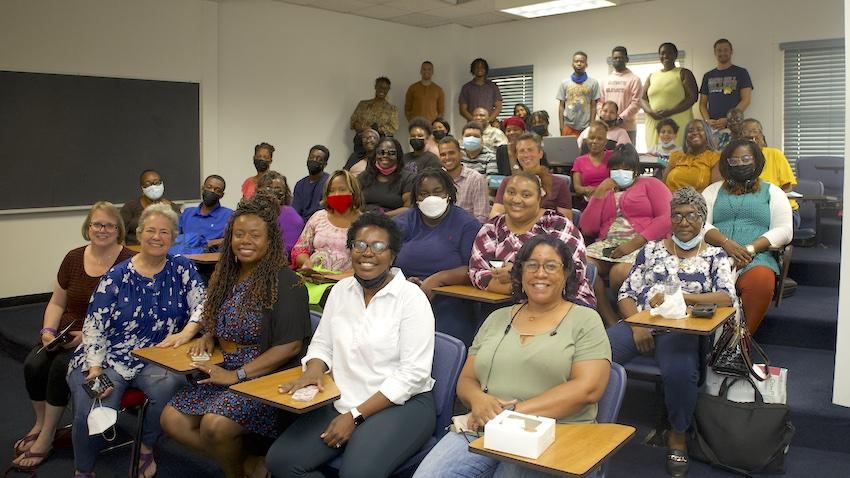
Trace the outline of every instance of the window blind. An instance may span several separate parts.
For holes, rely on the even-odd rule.
[[[779,44],[784,53],[783,144],[784,152],[794,167],[799,157],[816,156],[844,156],[845,128],[845,55],[844,40],[840,39],[787,43]]]
[[[533,65],[493,69],[489,71],[488,78],[499,86],[503,101],[501,111],[498,117],[500,120],[512,116],[515,105],[519,103],[523,103],[529,108],[529,112],[533,111]]]

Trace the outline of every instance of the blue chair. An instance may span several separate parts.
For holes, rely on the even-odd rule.
[[[822,181],[826,195],[835,196],[840,200],[843,196],[843,180],[844,158],[840,157],[824,156],[815,156],[811,157],[800,157],[797,162],[798,178]]]
[[[317,311],[312,310],[310,311],[311,327],[311,335],[314,335],[316,331],[320,321],[322,317],[321,313]]]
[[[799,208],[798,210],[801,220],[799,228],[793,232],[793,239],[795,244],[802,246],[810,246],[815,244],[818,230],[819,214],[817,203],[813,201],[798,201]],[[825,188],[823,183],[818,180],[800,178],[794,189],[796,192],[805,195],[821,196],[825,194]]]
[[[597,270],[594,264],[588,261],[586,264],[586,274],[588,282],[592,288],[596,278],[597,274]]]
[[[419,464],[435,445],[447,432],[447,428],[451,421],[456,393],[456,385],[466,357],[466,347],[459,339],[440,332],[435,332],[434,355],[432,367],[432,376],[435,382],[432,392],[437,413],[434,435],[422,446],[418,452],[407,460],[394,471],[393,476],[411,476]],[[342,457],[338,456],[326,466],[338,471],[342,462]]]
[[[597,422],[602,423],[616,423],[625,393],[627,381],[627,377],[625,369],[619,364],[615,363],[611,363],[611,367],[608,384],[604,394],[598,403]],[[607,459],[592,477],[598,478],[604,478],[607,471]]]
[[[579,227],[582,211],[578,209],[574,208],[572,208],[573,217],[572,221],[575,226]]]

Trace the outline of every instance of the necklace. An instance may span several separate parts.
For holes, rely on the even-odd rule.
[[[687,259],[693,257],[697,257],[700,253],[703,247],[703,242],[700,243],[697,248],[697,252],[692,256],[687,257],[683,258],[679,256],[678,248],[675,242],[671,240],[672,245],[673,243],[674,255],[677,261],[677,270],[683,270],[681,264],[683,259]],[[687,251],[682,250],[683,255]]]

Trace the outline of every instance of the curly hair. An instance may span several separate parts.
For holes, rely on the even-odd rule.
[[[759,177],[764,169],[766,161],[763,153],[760,147],[752,140],[745,138],[739,138],[731,141],[721,152],[718,166],[721,175],[724,179],[724,187],[734,194],[741,194],[749,192],[754,192],[760,190],[760,182]],[[753,157],[754,167],[754,177],[752,181],[748,181],[744,184],[739,183],[731,178],[731,172],[733,167],[729,165],[728,160],[739,146],[744,146],[749,148]]]
[[[522,264],[530,258],[535,248],[540,245],[548,245],[554,249],[562,261],[566,282],[562,295],[563,299],[571,302],[575,301],[578,287],[575,264],[571,247],[556,237],[545,234],[541,234],[533,237],[525,243],[515,257],[514,266],[510,273],[512,293],[515,302],[527,302],[528,298],[523,289],[522,280]]]
[[[441,183],[445,192],[448,196],[449,204],[455,204],[457,200],[457,188],[452,179],[446,171],[441,168],[439,169],[431,167],[432,168],[426,168],[418,172],[413,181],[413,185],[411,194],[413,203],[417,203],[423,180],[430,178],[434,179]]]
[[[282,196],[279,197],[282,206],[287,206],[291,204],[293,196],[285,176],[278,172],[273,170],[269,170],[257,181],[257,190],[265,188],[270,188],[272,183],[276,179],[282,180],[283,188]]]
[[[670,205],[671,211],[677,207],[685,205],[691,206],[697,211],[695,211],[704,221],[707,216],[707,205],[704,197],[691,186],[686,186],[673,192]]]
[[[278,283],[278,271],[288,265],[283,246],[281,232],[277,222],[280,206],[276,198],[271,192],[258,191],[251,199],[241,201],[227,223],[221,248],[221,257],[210,280],[202,316],[203,329],[207,332],[214,332],[216,323],[216,315],[239,280],[240,265],[232,249],[232,238],[234,223],[239,217],[249,215],[257,216],[266,224],[268,247],[266,253],[260,260],[258,265],[247,279],[248,283],[244,293],[236,308],[240,317],[247,313],[271,309],[277,301]]]

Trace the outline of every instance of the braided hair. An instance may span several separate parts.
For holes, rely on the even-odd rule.
[[[210,280],[202,316],[203,328],[206,332],[214,332],[216,323],[216,314],[239,281],[240,265],[231,247],[234,221],[241,216],[253,215],[259,217],[266,225],[268,240],[268,249],[255,269],[247,279],[248,283],[245,292],[236,307],[238,316],[242,316],[247,313],[271,309],[277,301],[278,283],[278,270],[287,266],[280,228],[277,222],[280,206],[275,196],[268,192],[260,190],[250,199],[241,201],[231,216],[225,230],[223,243],[221,247],[221,257]]]

